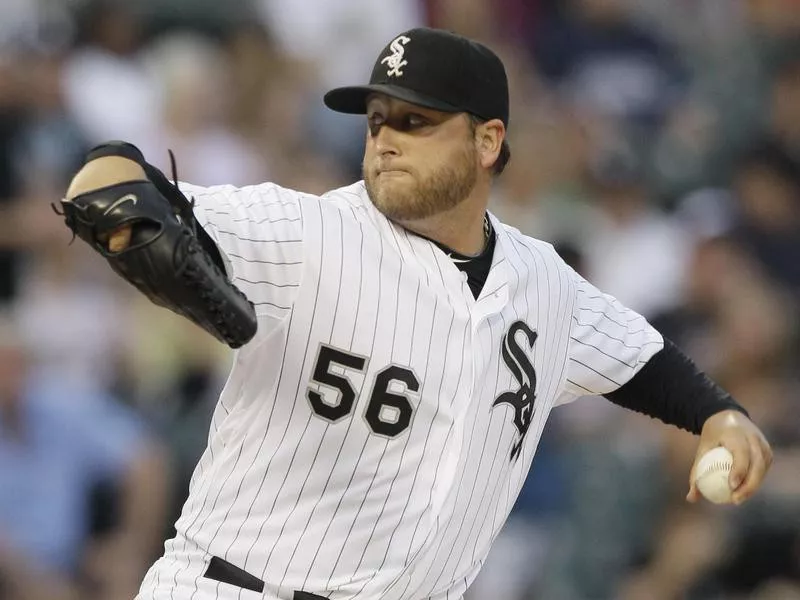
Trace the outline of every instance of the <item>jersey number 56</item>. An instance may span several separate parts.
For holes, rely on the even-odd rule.
[[[321,345],[307,392],[307,398],[315,414],[329,422],[336,422],[351,414],[356,403],[356,393],[351,382],[344,373],[347,369],[363,373],[367,359],[326,345]],[[366,421],[373,434],[394,438],[399,435],[409,427],[414,409],[406,392],[416,393],[419,389],[420,385],[416,376],[410,369],[396,365],[389,365],[376,374],[364,415]],[[327,388],[331,392],[325,393],[321,388]]]

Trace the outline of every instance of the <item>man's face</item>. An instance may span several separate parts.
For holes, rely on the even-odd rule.
[[[458,205],[471,193],[476,183],[480,165],[473,127],[464,113],[447,113],[425,108],[375,93],[368,99],[367,108],[368,127],[363,168],[363,174],[368,193],[375,206],[390,219],[402,222],[422,219],[441,213]]]

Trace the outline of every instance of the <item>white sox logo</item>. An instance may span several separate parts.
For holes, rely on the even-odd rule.
[[[536,378],[536,373],[526,352],[519,344],[516,339],[516,334],[521,331],[525,333],[531,351],[539,334],[530,329],[527,324],[521,321],[516,321],[510,327],[504,339],[502,349],[502,355],[504,362],[519,384],[519,389],[515,391],[509,391],[502,394],[493,402],[493,407],[503,403],[509,404],[515,410],[514,423],[520,435],[519,439],[512,448],[510,457],[511,461],[517,461],[532,419],[535,398]]]
[[[401,68],[409,63],[404,59],[404,45],[411,41],[409,37],[401,35],[390,43],[390,49],[392,53],[381,60],[382,64],[386,63],[389,68],[387,72],[388,77],[394,76],[398,77],[403,75]]]

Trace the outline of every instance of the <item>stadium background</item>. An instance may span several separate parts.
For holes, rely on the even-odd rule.
[[[694,438],[593,397],[554,412],[523,493],[469,599],[800,599],[800,409],[797,322],[800,293],[800,2],[794,0],[141,0],[1,0],[0,5],[0,550],[0,599],[130,598],[149,561],[158,553],[184,498],[191,469],[205,443],[208,419],[228,366],[229,353],[201,332],[141,299],[80,242],[68,247],[70,236],[52,209],[88,147],[107,138],[134,141],[154,163],[166,169],[168,147],[176,153],[181,179],[199,184],[247,184],[268,180],[314,193],[358,178],[364,126],[359,119],[324,110],[320,96],[328,87],[365,80],[378,50],[397,32],[420,23],[444,27],[489,42],[506,60],[512,88],[511,165],[497,184],[490,209],[526,233],[549,240],[585,276],[652,320],[745,405],[774,444],[775,464],[759,496],[741,508],[720,508],[685,503]],[[63,425],[63,446],[25,435],[19,408],[41,391],[29,383],[51,383],[41,422],[59,421],[62,410],[79,417],[84,429]],[[77,448],[97,438],[90,452],[112,458],[90,469]],[[62,479],[71,490],[72,505],[63,500]]]

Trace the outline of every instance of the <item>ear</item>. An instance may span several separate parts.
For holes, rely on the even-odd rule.
[[[506,132],[503,122],[499,119],[492,119],[476,126],[475,131],[475,140],[479,155],[479,159],[482,167],[489,169],[494,165],[501,151],[502,143],[505,138]]]

